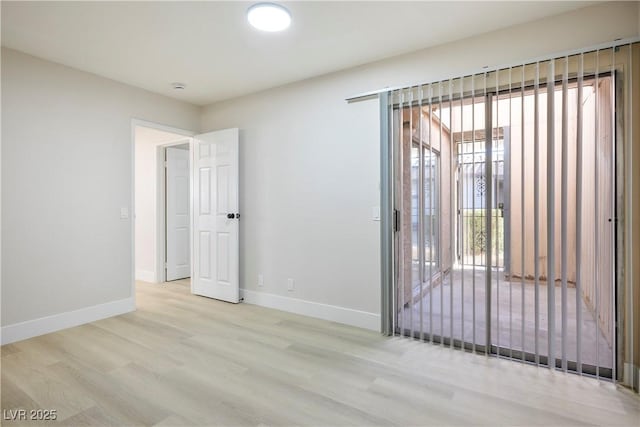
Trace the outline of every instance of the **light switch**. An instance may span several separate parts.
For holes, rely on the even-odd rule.
[[[380,221],[380,206],[374,206],[372,209],[372,217],[373,221]]]
[[[120,219],[128,219],[129,217],[129,209],[126,207],[121,207],[120,210]]]

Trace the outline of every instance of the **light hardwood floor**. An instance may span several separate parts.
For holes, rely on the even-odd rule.
[[[58,424],[74,426],[95,425],[287,425],[397,425],[401,426],[434,425],[640,425],[640,397],[606,382],[454,350],[401,338],[387,338],[365,330],[245,304],[233,305],[190,295],[184,281],[159,286],[140,282],[137,286],[138,311],[2,347],[2,409],[57,409]],[[20,424],[4,420],[3,425]]]

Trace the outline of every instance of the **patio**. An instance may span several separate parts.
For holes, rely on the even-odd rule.
[[[467,266],[463,271],[459,266],[453,270],[453,281],[450,274],[446,274],[443,283],[435,283],[431,291],[423,284],[423,297],[419,298],[420,288],[414,288],[414,302],[412,307],[405,306],[398,320],[400,327],[411,328],[428,336],[432,330],[434,336],[452,337],[458,340],[462,338],[462,332],[464,326],[464,341],[484,345],[486,328],[485,313],[485,273],[483,267],[476,267],[475,274],[472,268]],[[537,335],[535,325],[535,284],[530,281],[504,281],[501,272],[499,280],[494,277],[492,284],[492,345],[507,349],[536,353],[536,335],[538,344],[538,354],[546,356],[548,352],[547,307],[547,285],[543,281],[538,285],[539,301],[538,305],[539,327]],[[580,305],[581,317],[581,363],[611,368],[613,358],[612,347],[596,323],[594,314],[581,299]],[[566,356],[569,361],[576,361],[578,331],[576,293],[576,288],[570,285],[567,289],[567,325]],[[556,358],[562,358],[561,345],[562,340],[561,287],[557,284],[555,292],[556,322]],[[474,334],[474,305],[475,309],[475,339]]]

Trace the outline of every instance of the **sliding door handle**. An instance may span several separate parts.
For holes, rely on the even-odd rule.
[[[228,219],[233,219],[235,218],[235,214],[233,213],[228,213],[227,216]]]

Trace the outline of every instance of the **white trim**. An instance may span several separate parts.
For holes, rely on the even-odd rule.
[[[156,229],[153,237],[155,252],[154,256],[155,272],[157,283],[162,283],[166,281],[166,237],[165,218],[166,214],[165,209],[165,170],[166,154],[164,146],[157,145],[154,154],[156,162],[156,168],[155,172],[156,178],[156,191],[155,198],[156,202],[155,211],[155,223]]]
[[[146,270],[136,269],[135,272],[135,280],[140,281],[142,281],[152,283],[158,283],[158,279],[156,273],[152,271]]]
[[[132,118],[131,122],[133,130],[135,130],[135,127],[138,126],[150,128],[170,133],[181,135],[187,137],[191,137],[197,134],[195,132],[170,126],[164,125],[159,123],[148,121],[142,119]]]
[[[1,327],[1,344],[3,345],[41,335],[84,324],[110,317],[119,315],[130,312],[135,311],[135,300],[133,296],[128,298],[83,308],[76,310],[53,315]]]
[[[245,303],[261,306],[307,316],[335,322],[380,332],[380,314],[368,312],[331,305],[314,302],[272,294],[242,289],[240,291]]]

